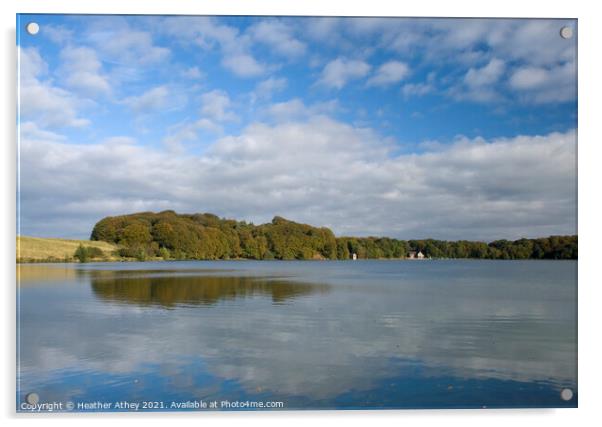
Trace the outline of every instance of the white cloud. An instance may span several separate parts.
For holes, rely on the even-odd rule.
[[[48,71],[48,65],[42,58],[37,48],[24,48],[18,47],[19,71],[19,77],[22,83],[30,83],[37,80],[37,79],[46,75]]]
[[[124,66],[139,66],[159,63],[167,59],[171,53],[169,49],[165,47],[155,45],[151,33],[137,29],[132,28],[126,20],[99,18],[93,23],[89,25],[86,40],[94,44],[97,49],[110,60]]]
[[[363,61],[343,58],[337,58],[337,59],[330,61],[324,68],[318,83],[327,86],[340,89],[346,85],[349,81],[361,78],[367,75],[371,69],[370,65]]]
[[[203,73],[198,67],[194,66],[195,67],[190,67],[186,69],[182,72],[182,75],[186,78],[195,80],[204,77]]]
[[[232,110],[231,112],[232,103],[227,93],[220,90],[213,90],[213,91],[205,93],[201,96],[201,116],[220,122],[237,120],[237,116]]]
[[[509,19],[469,19],[465,20],[445,19],[418,21],[409,26],[405,25],[391,31],[402,41],[408,41],[404,52],[418,51],[423,53],[422,61],[432,64],[448,63],[456,66],[465,63],[470,66],[469,74],[465,75],[465,84],[478,83],[472,88],[485,87],[484,81],[495,81],[496,73],[501,71],[501,62],[495,68],[491,61],[500,61],[506,64],[507,73],[518,73],[510,83],[517,100],[532,103],[546,103],[563,102],[576,98],[575,88],[576,38],[566,40],[559,36],[561,26],[573,26],[575,21],[536,19],[523,20]],[[500,92],[492,89],[460,91],[456,82],[451,91],[457,98],[473,100],[479,102],[488,102],[500,99]],[[550,85],[539,89],[518,90],[523,86],[528,84],[527,79],[535,79],[545,73],[550,75],[544,78],[558,86],[556,95]],[[490,74],[477,67],[485,60],[489,60]],[[406,38],[409,32],[414,33],[414,37]],[[394,42],[382,46],[395,46]]]
[[[218,50],[221,55],[220,63],[225,69],[242,78],[256,78],[278,68],[279,64],[269,64],[259,59],[254,51],[259,43],[269,47],[270,52],[290,58],[295,58],[308,52],[307,41],[319,42],[333,48],[338,58],[328,64],[321,77],[320,84],[340,88],[352,80],[366,76],[365,67],[354,68],[350,65],[368,64],[361,60],[349,61],[347,70],[341,58],[366,58],[378,49],[400,53],[409,61],[416,58],[419,66],[433,66],[440,70],[440,84],[458,99],[480,102],[498,101],[508,95],[518,95],[517,99],[529,102],[558,102],[553,96],[526,96],[520,93],[500,93],[494,89],[461,91],[461,87],[470,88],[469,84],[480,77],[487,78],[482,64],[504,63],[509,73],[513,73],[513,67],[538,67],[548,70],[566,63],[574,63],[576,58],[575,40],[564,40],[557,34],[561,25],[574,25],[572,20],[457,19],[309,18],[300,23],[292,20],[258,19],[244,31],[211,17],[165,18],[159,27],[162,32],[176,38],[180,43],[192,44],[207,50]],[[391,65],[380,70],[368,81],[370,85],[385,85],[401,81],[405,77],[401,65]],[[407,94],[425,92],[428,87],[407,86]],[[318,60],[315,52],[311,52],[313,65],[324,62],[323,58]],[[564,95],[557,97],[561,101],[571,97],[563,90]],[[305,41],[296,36],[302,33]],[[566,86],[570,83],[565,80],[561,85]]]
[[[21,86],[19,104],[20,102],[20,114],[23,119],[34,120],[42,126],[57,127],[67,126],[72,127],[80,127],[88,125],[90,120],[79,117],[78,110],[79,101],[73,95],[66,91],[46,83],[36,82]]]
[[[402,92],[405,97],[418,96],[422,96],[427,94],[433,91],[433,86],[429,84],[421,83],[407,83],[402,88]]]
[[[62,63],[60,74],[64,77],[65,85],[87,96],[92,96],[100,94],[109,94],[112,90],[107,76],[103,75],[101,71],[102,65],[97,56],[95,50],[85,47],[74,47],[70,46],[61,50],[60,56]]]
[[[46,141],[65,141],[66,139],[63,135],[40,128],[35,122],[22,122],[19,127],[21,138],[31,141],[39,140]]]
[[[376,72],[375,75],[370,78],[367,83],[370,86],[384,86],[400,82],[402,80],[410,74],[410,70],[407,64],[399,61],[390,61],[381,65]]]
[[[464,81],[466,85],[473,88],[478,87],[490,86],[498,82],[505,70],[505,66],[504,62],[496,58],[494,58],[486,65],[480,68],[472,68],[465,74]]]
[[[255,89],[254,93],[257,98],[263,99],[267,99],[271,98],[274,93],[284,90],[287,87],[288,83],[287,79],[283,77],[281,78],[271,77],[258,83]]]
[[[560,102],[568,101],[576,98],[576,67],[574,63],[569,62],[564,64],[548,68],[528,66],[516,69],[510,78],[509,83],[510,87],[518,93],[518,95],[529,102],[537,103]]]
[[[193,43],[204,49],[210,48],[217,44],[218,45],[231,46],[236,44],[239,39],[239,32],[237,28],[223,24],[211,17],[201,16],[196,17],[192,16],[186,17],[169,17],[164,19],[159,27],[159,29],[174,37],[184,42]]]
[[[338,235],[386,235],[405,238],[423,237],[484,239],[530,237],[575,232],[576,136],[574,131],[538,136],[522,136],[489,140],[460,138],[451,145],[432,145],[432,150],[419,154],[393,156],[394,145],[369,129],[356,128],[321,115],[272,125],[252,124],[238,136],[227,136],[216,141],[198,156],[169,153],[133,144],[69,144],[53,139],[32,141],[26,138],[22,142],[22,229],[25,234],[59,235],[77,225],[83,236],[101,216],[141,210],[173,209],[188,212],[211,211],[221,215],[260,222],[268,221],[277,214],[299,221],[332,227]],[[36,219],[36,212],[46,212],[43,223]]]
[[[465,59],[483,60],[483,56],[478,53],[490,51],[491,57],[497,57],[507,62],[521,61],[533,65],[549,65],[575,59],[575,40],[564,40],[559,35],[560,28],[565,25],[573,25],[573,21],[538,19],[450,19],[427,19],[419,20],[411,19],[389,20],[381,25],[380,42],[382,47],[409,54],[420,52],[422,59],[432,63],[441,63],[458,62],[459,55],[464,55]]]
[[[260,63],[250,54],[241,52],[233,52],[225,54],[222,60],[222,65],[227,69],[239,77],[248,78],[260,76],[265,73],[266,69],[264,65]]]
[[[183,153],[185,150],[185,143],[194,143],[199,141],[199,131],[204,131],[216,134],[220,134],[223,130],[222,123],[227,122],[237,121],[238,117],[232,109],[232,101],[226,92],[219,90],[214,90],[200,95],[201,106],[199,112],[199,118],[192,120],[186,120],[169,128],[167,134],[163,139],[163,143],[171,153]]]
[[[199,131],[205,131],[217,134],[222,132],[223,130],[222,126],[210,119],[206,118],[201,118],[195,121],[186,121],[171,127],[162,142],[171,153],[183,153],[185,150],[185,143],[193,142],[197,142],[199,138]]]
[[[537,66],[550,66],[558,63],[576,61],[576,38],[568,40],[559,36],[560,28],[566,25],[571,26],[576,22],[571,20],[564,21],[560,20],[532,19],[530,20],[507,20],[496,23],[491,28],[484,30],[484,37],[492,47],[499,54],[515,60],[519,60],[527,64]]]
[[[499,82],[503,76],[506,69],[505,62],[497,58],[493,58],[485,65],[481,67],[472,67],[465,73],[462,83],[451,87],[448,92],[453,97],[458,100],[469,100],[477,102],[490,102],[500,100],[501,95],[498,89]]]
[[[134,138],[129,136],[113,136],[115,137],[110,137],[103,140],[103,144],[109,145],[113,145],[118,146],[136,144],[137,142],[138,141]]]
[[[113,155],[106,147],[116,147],[124,156],[135,155],[155,157],[188,171],[177,194],[166,188],[156,187],[159,196],[145,190],[138,196],[106,193],[102,200],[114,208],[169,206],[213,210],[219,214],[267,220],[275,213],[286,214],[297,220],[334,226],[337,232],[408,235],[425,231],[442,236],[465,233],[480,237],[514,237],[532,231],[534,235],[571,229],[573,194],[562,185],[574,173],[563,162],[572,163],[573,134],[488,141],[459,139],[451,146],[432,144],[428,154],[396,157],[386,150],[388,144],[372,131],[357,128],[326,118],[339,107],[336,101],[311,104],[301,98],[259,107],[252,117],[265,120],[268,124],[249,126],[241,135],[222,138],[223,126],[238,119],[240,93],[236,97],[236,106],[227,92],[216,90],[200,95],[199,117],[179,118],[183,122],[167,130],[163,141],[171,155],[141,147],[121,137],[91,145],[90,153],[102,163]],[[366,85],[402,84],[410,71],[399,60],[383,64],[372,73],[363,51],[384,46],[407,53],[407,62],[414,64],[413,52],[419,52],[429,67],[439,60],[444,72],[436,79],[407,83],[400,88],[404,97],[419,96],[452,87],[448,94],[456,99],[487,102],[513,97],[527,103],[563,102],[575,98],[574,43],[560,38],[555,30],[553,42],[547,37],[562,21],[528,26],[524,21],[484,22],[437,20],[405,27],[406,20],[352,20],[320,19],[313,21],[317,32],[305,36],[314,39],[319,29],[333,38],[346,39],[330,62],[322,57],[319,84],[339,89],[353,81],[368,77]],[[120,43],[108,39],[119,37],[126,27],[96,26],[84,40],[96,48],[66,46],[61,59],[74,65],[62,75],[48,73],[48,67],[36,49],[21,49],[20,98],[23,137],[31,146],[40,142],[52,152],[50,164],[77,157],[81,146],[66,144],[66,138],[54,132],[58,126],[84,126],[90,122],[81,116],[83,96],[112,93],[107,71],[125,64],[136,74],[152,68],[145,65],[163,63],[170,51],[154,45],[152,33],[135,30],[133,37]],[[246,33],[207,17],[182,21],[174,18],[170,35],[180,32],[176,43],[190,43],[197,50],[216,49],[223,67],[241,77],[261,77],[272,67],[253,56],[254,42],[270,45],[278,55],[297,57],[302,50],[292,41],[299,28],[287,29],[286,34],[269,31],[272,20]],[[139,114],[179,106],[176,87],[165,85],[145,88],[122,101]],[[269,77],[257,83],[251,94],[266,100],[289,84],[285,78]],[[184,143],[212,145],[197,158],[185,156]],[[203,75],[198,67],[177,70],[173,76],[197,79]],[[93,210],[94,201],[81,202],[78,188],[73,188],[74,206]],[[261,161],[254,153],[268,156],[271,149],[279,165]],[[542,44],[541,52],[524,45],[530,36]],[[246,180],[241,179],[233,161],[249,168]],[[239,187],[258,198],[266,194],[266,206],[260,206]],[[348,36],[352,33],[365,38],[364,45],[353,48],[356,40]],[[406,30],[414,33],[405,51],[402,45]],[[196,183],[212,182],[216,190],[197,188]],[[513,174],[498,169],[492,157],[500,160]],[[463,208],[475,203],[483,218]],[[438,215],[453,218],[454,228],[441,221]],[[545,170],[533,160],[539,156],[545,168],[556,168],[556,173]],[[562,191],[554,193],[545,182],[555,182]],[[56,187],[46,195],[35,196],[51,198],[60,190]],[[364,206],[378,206],[379,217]],[[229,191],[222,192],[218,178],[222,179]],[[462,156],[474,161],[460,166]],[[290,147],[291,155],[278,152]],[[445,163],[444,155],[457,162]],[[83,172],[84,189],[89,177]],[[518,218],[515,226],[506,218]],[[351,144],[342,144],[339,134]],[[458,58],[455,67],[445,69]],[[495,170],[491,178],[484,171]],[[164,179],[156,174],[146,178]],[[247,82],[245,91],[256,82]],[[556,153],[544,151],[553,146]],[[153,167],[141,161],[139,166]],[[190,192],[190,200],[181,195]]]
[[[125,98],[120,102],[130,107],[133,112],[138,115],[142,115],[159,112],[163,113],[169,111],[179,110],[185,107],[188,101],[188,97],[186,93],[186,89],[179,86],[165,85],[151,87],[141,94],[129,96]]]
[[[313,117],[322,116],[331,116],[340,109],[338,101],[334,100],[319,102],[307,106],[300,98],[295,98],[290,100],[271,104],[261,112],[269,119],[275,123],[295,121],[305,121]]]
[[[219,23],[212,17],[179,17],[175,18],[166,18],[161,25],[161,30],[185,44],[195,44],[203,49],[219,48],[222,56],[221,61],[222,66],[237,76],[243,78],[252,78],[262,75],[268,70],[267,66],[256,59],[251,52],[251,37],[239,34],[238,28]]]
[[[517,89],[531,89],[543,86],[547,83],[549,76],[548,77],[549,72],[543,68],[535,67],[524,67],[515,71],[510,80],[511,86]]]
[[[45,23],[41,28],[41,35],[48,38],[53,42],[57,44],[62,45],[71,40],[73,36],[73,31],[63,26],[56,26],[51,24]]]
[[[304,24],[303,32],[306,37],[314,41],[317,41],[323,44],[332,45],[341,43],[341,28],[344,27],[344,21],[342,18],[334,17],[308,17],[301,22]]]
[[[278,54],[293,58],[301,56],[306,53],[306,44],[294,37],[291,25],[288,25],[283,22],[275,20],[265,20],[259,22],[248,29],[251,36],[255,41],[265,44]]]
[[[123,102],[131,108],[136,113],[148,113],[162,110],[168,107],[170,94],[168,88],[165,86],[159,86],[148,90],[139,96],[133,96],[125,98]]]
[[[195,123],[182,123],[184,124],[179,124],[170,128],[167,136],[163,140],[163,142],[169,151],[174,152],[180,153],[184,151],[183,143],[187,141],[192,141],[196,140],[198,128]]]
[[[405,98],[409,98],[415,96],[417,97],[426,95],[435,91],[435,75],[432,71],[427,77],[427,79],[425,82],[413,83],[408,83],[403,85],[401,91]]]
[[[305,105],[302,100],[297,98],[290,100],[273,104],[268,107],[267,112],[269,116],[279,121],[287,121],[293,119],[297,119],[302,118],[307,116],[308,111]]]
[[[36,48],[19,48],[19,66],[20,74],[19,107],[21,120],[31,120],[43,127],[81,127],[89,124],[89,120],[79,117],[78,110],[83,102],[66,90],[56,87],[46,74],[48,67]]]
[[[440,82],[454,98],[479,102],[500,101],[508,95],[517,96],[513,100],[541,103],[562,102],[575,98],[574,89],[575,77],[568,73],[558,73],[557,83],[561,86],[560,95],[554,96],[552,91],[532,93],[511,92],[500,93],[500,88],[485,88],[484,84],[479,85],[481,90],[471,89],[470,82],[478,83],[480,78],[487,80],[486,71],[494,73],[496,64],[504,63],[508,73],[513,73],[513,67],[550,70],[576,63],[576,38],[565,40],[558,35],[562,25],[574,26],[575,20],[459,19],[368,18],[364,19],[344,18],[311,18],[306,23],[307,38],[318,40],[336,48],[340,55],[349,55],[361,52],[370,52],[370,48],[388,50],[415,60],[422,66],[432,67],[441,77]],[[407,86],[407,95],[427,88]],[[490,64],[491,69],[481,70],[483,64]]]

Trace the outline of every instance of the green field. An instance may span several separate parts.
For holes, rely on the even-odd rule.
[[[92,247],[99,248],[103,254],[100,260],[116,260],[121,259],[113,253],[118,250],[118,246],[113,244],[101,241],[77,240],[73,240],[53,238],[44,238],[21,236],[17,236],[16,242],[17,248],[17,262],[66,262],[74,261],[74,253],[80,244],[85,247]]]

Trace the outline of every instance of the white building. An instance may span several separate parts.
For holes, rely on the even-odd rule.
[[[410,251],[408,254],[407,258],[410,259],[424,259],[425,257],[425,256],[421,251],[415,252],[417,251]]]

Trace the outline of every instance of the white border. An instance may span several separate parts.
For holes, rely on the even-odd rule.
[[[596,262],[602,252],[599,221],[602,217],[599,187],[602,138],[599,129],[601,112],[598,105],[602,95],[600,89],[601,63],[602,16],[596,12],[592,2],[564,1],[528,2],[524,0],[508,0],[493,2],[464,0],[444,1],[421,0],[412,2],[339,0],[221,0],[79,0],[1,0],[2,37],[0,62],[2,71],[2,100],[0,108],[3,133],[1,158],[2,182],[2,243],[0,250],[3,276],[2,345],[2,366],[4,373],[1,389],[2,416],[8,423],[41,421],[49,425],[114,423],[118,425],[140,420],[149,425],[163,425],[169,417],[179,422],[222,424],[226,423],[250,425],[302,425],[315,422],[341,422],[352,425],[373,424],[442,425],[457,424],[463,426],[501,426],[545,423],[550,426],[587,425],[600,417],[597,408],[602,385],[598,367],[601,362],[599,330],[602,281]],[[579,24],[579,309],[579,409],[555,410],[425,411],[393,411],[260,413],[148,414],[59,415],[38,417],[15,415],[15,273],[14,262],[15,258],[16,112],[15,15],[17,13],[102,13],[163,14],[314,15],[377,16],[526,17],[579,18]]]

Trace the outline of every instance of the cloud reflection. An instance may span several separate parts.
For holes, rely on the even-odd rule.
[[[148,277],[134,273],[107,272],[89,275],[89,288],[28,289],[22,293],[21,360],[24,387],[43,387],[52,384],[68,395],[71,391],[61,376],[68,372],[107,379],[106,390],[123,391],[116,378],[147,380],[149,392],[170,396],[180,393],[193,397],[224,397],[224,384],[236,385],[236,393],[263,394],[278,398],[308,399],[312,402],[333,402],[344,393],[362,399],[366,393],[386,393],[385,385],[389,379],[454,377],[472,381],[509,381],[557,387],[576,384],[575,274],[576,262],[511,262],[505,263],[468,261],[424,264],[382,262],[379,267],[385,274],[377,276],[369,271],[369,263],[321,263],[328,286],[244,276],[237,277],[177,276],[170,278],[162,273]],[[151,386],[159,377],[170,384],[160,389]],[[210,304],[212,310],[199,310],[200,305]]]

